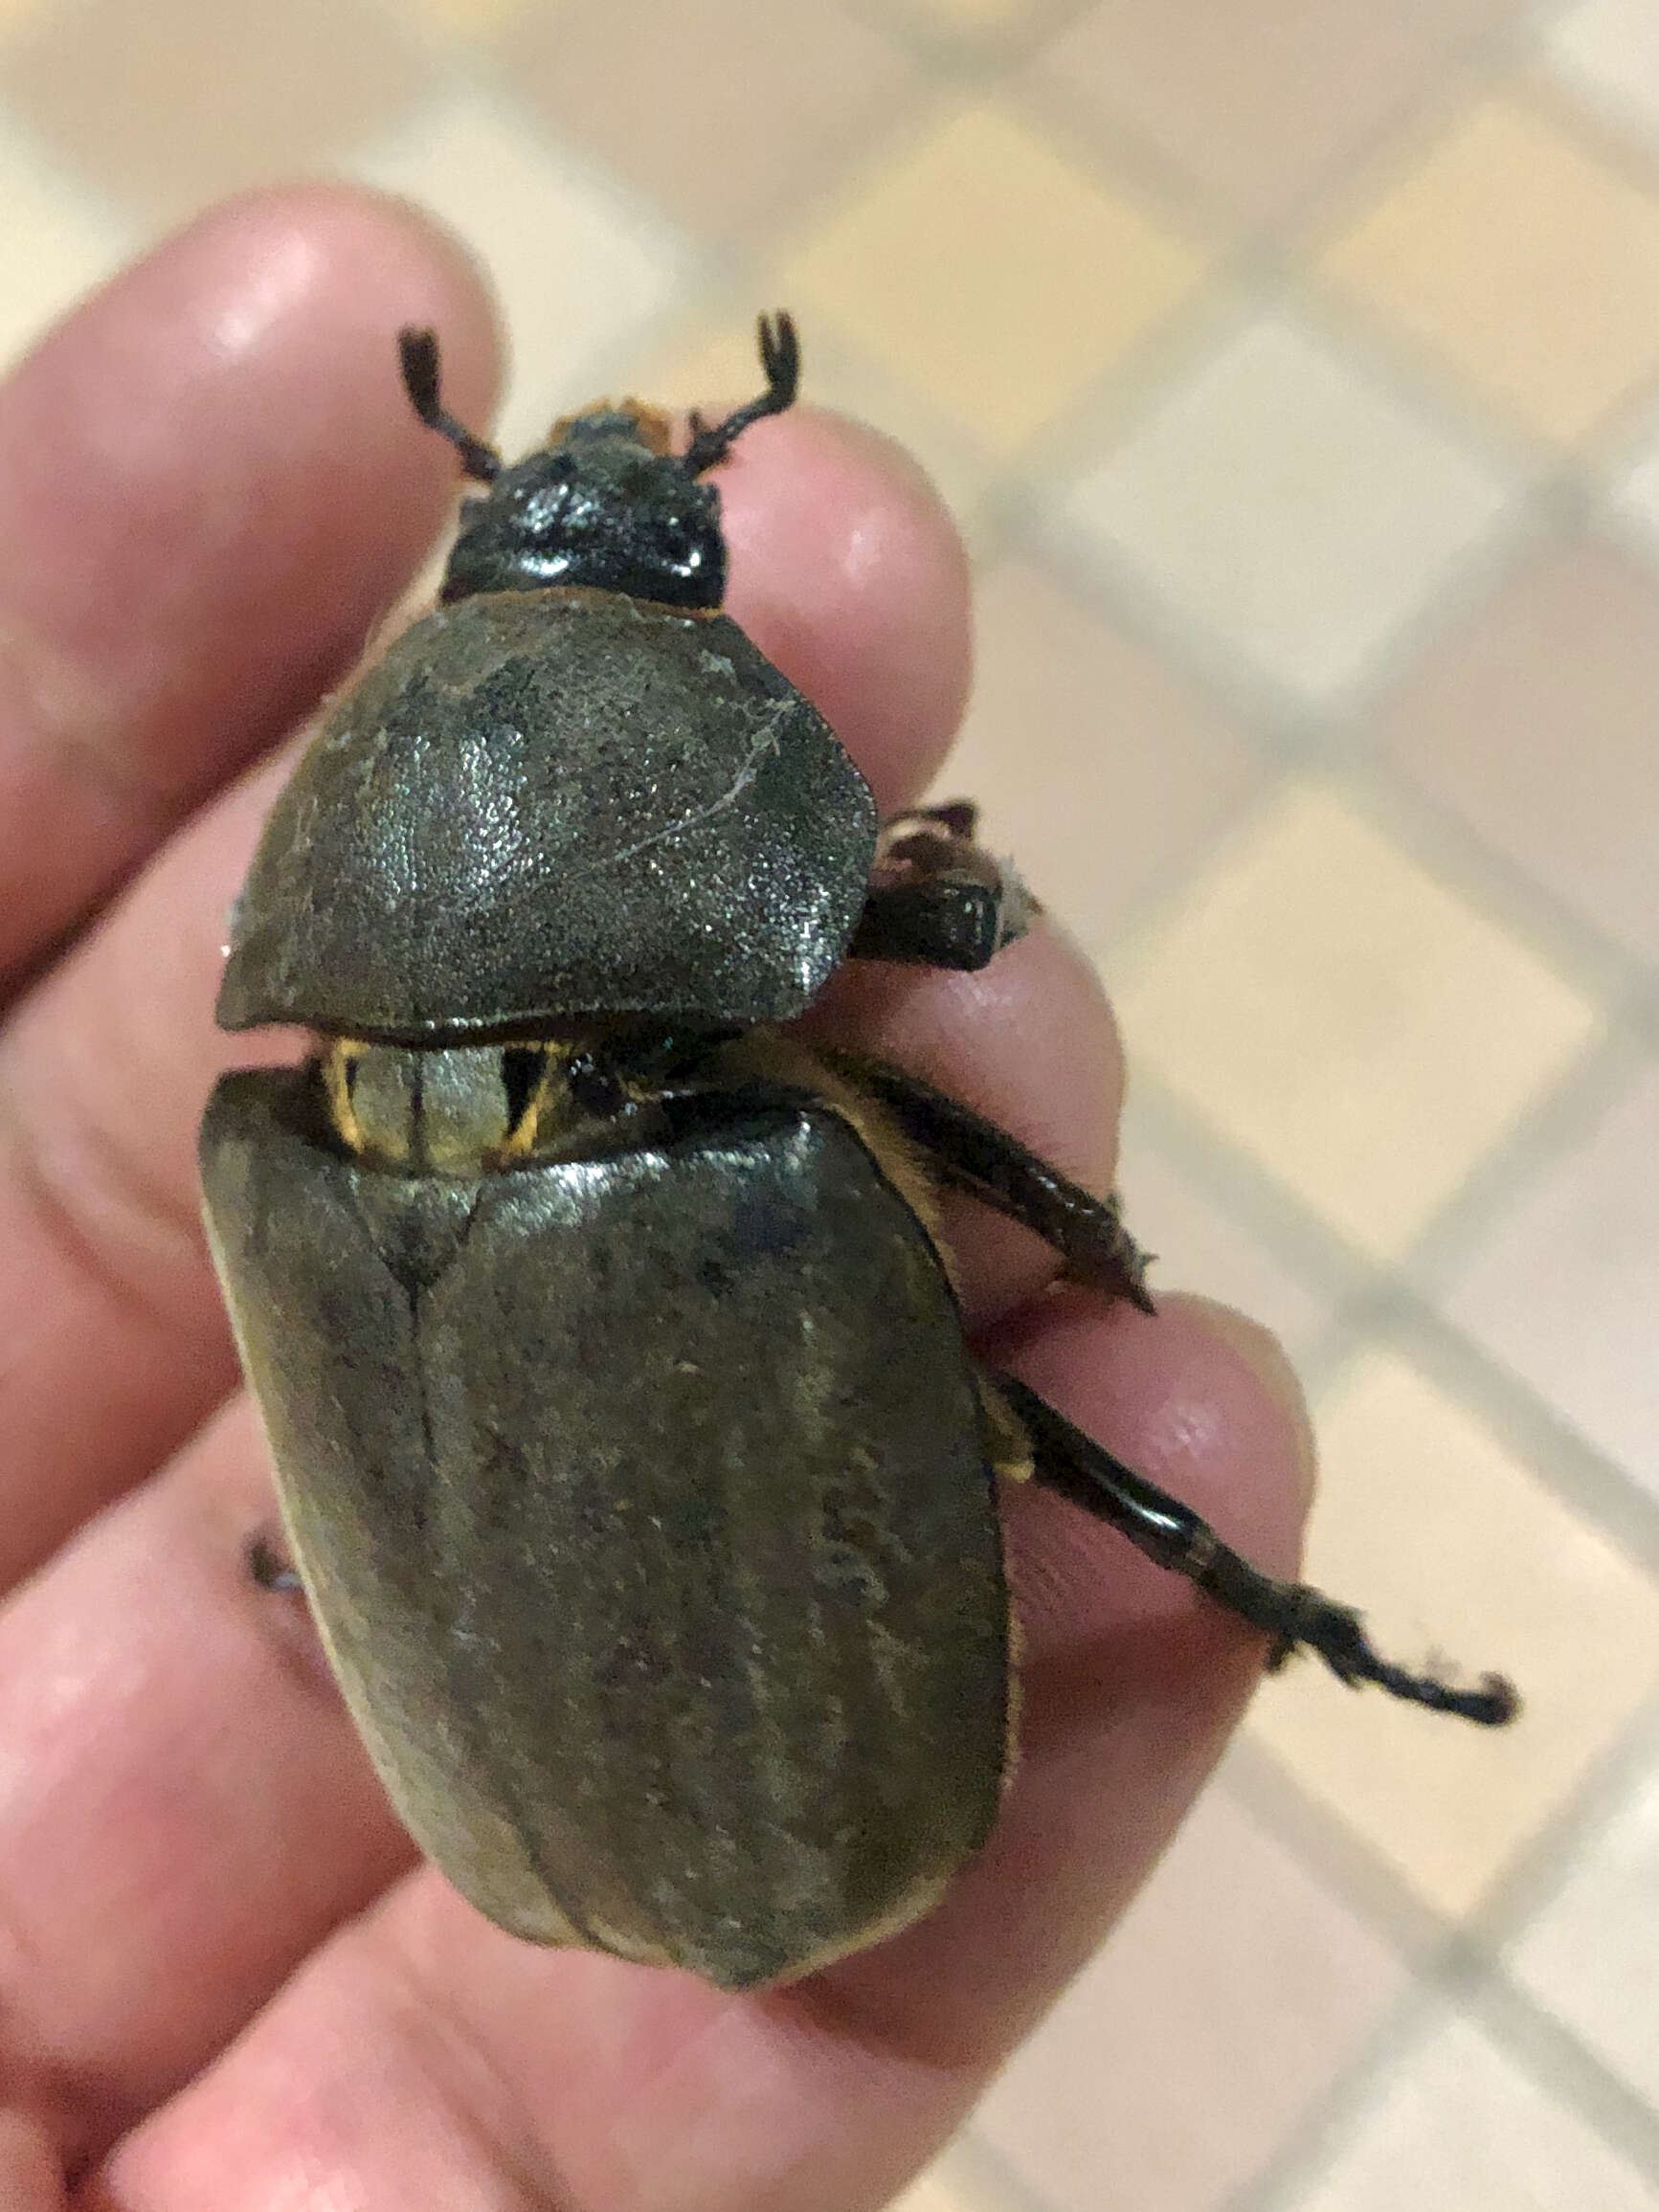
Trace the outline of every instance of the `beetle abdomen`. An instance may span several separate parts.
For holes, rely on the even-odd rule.
[[[203,1172],[215,1247],[278,1464],[295,1552],[357,1721],[413,1834],[476,1905],[512,1932],[545,1941],[578,1940],[738,1986],[792,1977],[925,1910],[988,1833],[998,1800],[1006,1734],[1006,1598],[975,1380],[953,1297],[928,1237],[843,1120],[815,1101],[724,1109],[657,1147],[458,1180],[385,1174],[306,1136],[294,1107],[310,1077],[250,1073],[225,1079],[203,1124]]]
[[[339,1035],[409,1040],[528,1026],[593,1010],[743,1026],[791,1017],[815,996],[848,948],[876,845],[874,804],[860,773],[819,715],[727,617],[656,606],[606,592],[504,592],[463,599],[415,625],[335,707],[272,812],[239,902],[216,1017],[227,1029],[290,1021]]]

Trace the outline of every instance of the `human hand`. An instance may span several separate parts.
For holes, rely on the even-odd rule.
[[[411,420],[392,336],[406,323],[440,330],[449,405],[480,423],[492,369],[488,309],[472,270],[403,208],[322,189],[247,200],[207,218],[78,314],[0,392],[0,954],[15,994],[0,1039],[0,1317],[8,1345],[0,1479],[0,2205],[130,2212],[236,2212],[317,2202],[384,2212],[569,2205],[586,2212],[845,2212],[881,2205],[935,2148],[1134,1892],[1199,1786],[1256,1677],[1263,1642],[1058,1499],[1024,1487],[1007,1501],[1011,1574],[1025,1632],[1020,1766],[993,1842],[936,1912],[900,1937],[786,1990],[747,1998],[588,1954],[538,1952],[489,1928],[411,1853],[345,1717],[303,1611],[248,1580],[243,1541],[270,1513],[269,1480],[196,1221],[193,1127],[213,1072],[261,1049],[211,1026],[224,916],[286,760],[246,768],[344,675],[449,511],[454,458]],[[731,613],[830,719],[891,812],[918,797],[942,761],[967,686],[967,582],[960,546],[930,491],[884,439],[806,410],[751,431],[719,476],[732,554]],[[946,1209],[979,1343],[1272,1571],[1292,1567],[1311,1463],[1296,1388],[1267,1339],[1232,1314],[1172,1298],[1155,1320],[1051,1286],[1053,1259],[1024,1232],[955,1199]],[[1095,1190],[1111,1183],[1122,1071],[1109,1016],[1086,963],[1042,925],[978,975],[846,969],[813,1020],[962,1097]]]

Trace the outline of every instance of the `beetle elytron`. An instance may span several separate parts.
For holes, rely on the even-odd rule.
[[[1275,1641],[1314,1650],[1342,1677],[1487,1724],[1513,1709],[1501,1678],[1464,1690],[1382,1662],[1347,1608],[1260,1574],[1018,1381],[982,1373],[967,1349],[933,1208],[940,1185],[962,1187],[1047,1238],[1071,1279],[1147,1305],[1139,1257],[1115,1213],[963,1106],[895,1069],[804,1047],[785,1032],[846,956],[977,968],[1025,926],[1020,885],[974,844],[971,808],[938,808],[878,830],[869,791],[828,726],[720,610],[726,557],[710,471],[751,423],[792,404],[798,372],[793,325],[761,320],[765,392],[673,455],[666,416],[634,405],[578,415],[512,468],[442,410],[435,335],[402,333],[403,378],[415,410],[489,490],[466,503],[439,601],[334,708],[272,813],[236,910],[217,1017],[226,1028],[300,1023],[321,1040],[302,1068],[228,1075],[208,1106],[200,1147],[212,1243],[278,1471],[289,1543],[356,1723],[410,1831],[477,1908],[516,1934],[683,1966],[734,1988],[793,1977],[907,1924],[932,1904],[991,1829],[1009,1759],[1010,1637],[995,1492],[999,1478],[1029,1476],[1059,1488]]]

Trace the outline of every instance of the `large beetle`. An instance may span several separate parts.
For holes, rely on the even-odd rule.
[[[784,1031],[847,956],[977,968],[1025,923],[1020,885],[974,844],[971,808],[914,815],[880,835],[868,788],[824,721],[720,610],[726,559],[711,470],[751,422],[792,404],[798,369],[792,324],[761,322],[765,392],[673,455],[666,417],[635,406],[583,413],[512,468],[441,409],[435,336],[401,336],[412,403],[489,491],[466,503],[440,599],[333,708],[270,817],[236,910],[217,1017],[226,1028],[301,1023],[321,1040],[303,1067],[229,1074],[208,1105],[200,1147],[212,1245],[278,1471],[289,1543],[355,1721],[411,1833],[479,1910],[517,1935],[682,1966],[733,1988],[793,1977],[908,1923],[931,1905],[989,1833],[1009,1762],[1011,1675],[997,1485],[1025,1476],[1054,1486],[1289,1650],[1310,1646],[1341,1676],[1486,1724],[1509,1717],[1513,1694],[1497,1677],[1464,1690],[1382,1662],[1349,1609],[1262,1575],[1018,1381],[983,1373],[968,1351],[936,1223],[936,1189],[959,1186],[1047,1238],[1071,1279],[1147,1305],[1139,1258],[1116,1214],[970,1110],[895,1069],[807,1049]]]

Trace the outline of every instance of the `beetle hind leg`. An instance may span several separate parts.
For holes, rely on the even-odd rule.
[[[1222,1606],[1274,1640],[1269,1665],[1275,1668],[1300,1648],[1313,1652],[1350,1687],[1374,1683],[1397,1698],[1486,1726],[1503,1726],[1518,1711],[1518,1696],[1505,1677],[1488,1673],[1474,1687],[1461,1688],[1431,1673],[1414,1673],[1383,1658],[1371,1643],[1359,1615],[1310,1586],[1279,1580],[1261,1572],[1225,1545],[1196,1512],[1128,1467],[1023,1384],[999,1375],[995,1386],[1029,1438],[1034,1478],[1118,1530],[1155,1563],[1185,1576]]]

